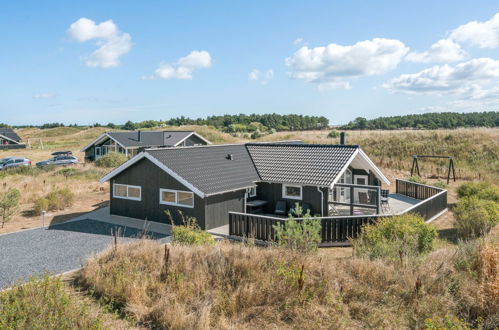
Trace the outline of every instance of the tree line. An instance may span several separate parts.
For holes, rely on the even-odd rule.
[[[451,112],[418,114],[399,116],[385,117],[381,117],[369,120],[363,117],[359,117],[345,125],[341,126],[340,129],[347,130],[358,130],[381,129],[389,130],[406,128],[421,129],[455,128],[462,127],[499,127],[499,112],[490,111],[492,112],[483,112],[461,113]]]

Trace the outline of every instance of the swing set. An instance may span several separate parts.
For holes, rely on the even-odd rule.
[[[417,174],[417,175],[421,177],[420,173],[418,161],[418,158],[432,158],[449,159],[449,162],[447,176],[447,184],[449,184],[450,180],[451,172],[452,170],[452,176],[455,183],[456,179],[454,163],[454,157],[450,156],[446,156],[426,155],[413,155],[413,161],[411,171],[411,175],[412,177],[415,170]]]

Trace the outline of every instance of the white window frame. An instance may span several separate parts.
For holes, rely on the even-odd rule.
[[[101,157],[102,155],[102,151],[101,147],[95,147],[95,157],[98,158],[96,157]]]
[[[191,191],[187,191],[168,189],[160,188],[159,195],[159,200],[160,204],[165,205],[188,208],[194,208],[194,204],[195,198],[194,193]],[[181,193],[188,193],[192,195],[192,199],[193,201],[192,205],[180,204],[178,202],[178,195],[179,191]],[[175,193],[175,201],[174,203],[170,202],[167,202],[163,201],[162,196],[163,192],[168,192]]]
[[[114,183],[113,186],[113,198],[124,199],[128,200],[141,201],[141,195],[142,197],[141,190],[141,186],[130,185],[124,184]],[[125,197],[116,195],[116,186],[125,186],[127,189],[127,196]],[[134,188],[139,189],[139,196],[138,198],[134,197],[128,197],[128,188]]]
[[[248,192],[248,197],[253,198],[251,197],[256,197],[257,193],[256,187],[250,187],[249,189],[248,187],[247,194]]]
[[[282,187],[282,198],[289,199],[298,200],[302,200],[303,196],[303,187],[300,185],[287,184],[283,184]],[[288,187],[299,188],[300,190],[300,195],[299,197],[295,196],[288,196],[286,193],[286,188]]]
[[[361,178],[365,179],[365,184],[362,185],[368,185],[369,183],[369,179],[368,175],[354,175],[354,184],[358,184],[357,181],[358,178]]]

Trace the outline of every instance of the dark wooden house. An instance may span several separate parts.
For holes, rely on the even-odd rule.
[[[193,131],[124,131],[120,132],[107,132],[103,134],[82,149],[82,152],[85,152],[85,159],[88,161],[94,161],[110,152],[118,152],[130,157],[137,155],[141,151],[147,148],[156,147],[167,147],[190,146],[207,145],[212,143],[200,135]]]
[[[240,212],[249,212],[249,205],[258,205],[258,212],[273,214],[278,203],[286,205],[286,209],[290,209],[297,203],[307,207],[314,215],[326,216],[329,211],[329,203],[334,200],[341,204],[349,203],[343,185],[358,185],[361,189],[353,195],[353,199],[362,197],[364,188],[390,183],[381,172],[357,145],[323,145],[288,143],[250,143],[242,144],[171,148],[149,149],[143,151],[101,179],[101,183],[110,181],[110,214],[170,223],[165,211],[169,211],[177,225],[183,222],[179,210],[185,216],[195,217],[202,229],[209,229],[229,224],[229,211]]]
[[[25,144],[21,144],[21,138],[11,128],[0,128],[0,150],[3,149],[10,149],[25,148]]]

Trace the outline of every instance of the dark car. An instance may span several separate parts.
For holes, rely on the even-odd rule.
[[[66,155],[62,155],[56,156],[47,160],[39,162],[36,163],[36,166],[41,167],[51,165],[68,165],[77,164],[79,160],[75,157],[70,155],[64,154]]]
[[[11,168],[25,166],[31,166],[31,162],[29,159],[21,157],[10,157],[6,158],[0,159],[0,170],[5,170]]]

